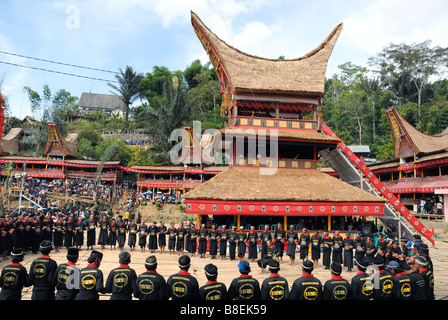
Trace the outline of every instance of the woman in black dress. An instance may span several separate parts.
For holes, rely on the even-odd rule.
[[[82,218],[83,217],[79,217],[76,222],[74,227],[75,233],[75,244],[78,249],[79,251],[84,243],[84,231],[86,228],[85,224]]]
[[[108,243],[110,246],[111,251],[113,247],[114,250],[115,249],[117,241],[117,234],[118,226],[116,222],[115,218],[112,218],[108,228]]]
[[[99,234],[98,240],[98,244],[101,245],[101,249],[103,250],[104,248],[108,243],[108,230],[109,223],[108,218],[106,214],[104,214],[99,224],[100,231]]]
[[[148,226],[146,225],[144,220],[141,220],[138,231],[139,235],[139,239],[138,244],[140,246],[141,250],[141,252],[145,252],[147,241],[147,236]]]

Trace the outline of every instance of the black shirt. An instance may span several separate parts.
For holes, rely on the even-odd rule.
[[[135,297],[141,300],[164,300],[168,299],[168,295],[166,282],[163,276],[162,276],[155,271],[148,270],[143,273],[137,278],[135,291],[133,292]]]

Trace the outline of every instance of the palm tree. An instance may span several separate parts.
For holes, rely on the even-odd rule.
[[[119,74],[115,75],[118,85],[113,84],[109,83],[107,84],[115,91],[110,91],[117,95],[118,95],[125,105],[124,115],[125,117],[125,121],[128,122],[129,116],[129,111],[131,103],[138,97],[140,81],[144,78],[143,74],[138,73],[134,71],[132,67],[126,65],[125,71],[119,68]]]

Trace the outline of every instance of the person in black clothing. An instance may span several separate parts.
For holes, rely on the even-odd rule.
[[[240,230],[237,234],[238,252],[238,256],[241,262],[245,257],[246,249],[247,234],[244,230],[244,227],[242,226],[241,225]]]
[[[79,282],[79,291],[76,297],[76,300],[99,300],[99,293],[105,293],[103,272],[99,268],[102,260],[103,254],[93,249],[92,251],[88,259],[87,258],[88,265],[80,271]]]
[[[333,253],[332,256],[332,262],[336,262],[342,264],[343,262],[342,250],[343,246],[343,238],[340,236],[339,231],[335,231],[335,233],[332,240]]]
[[[267,241],[273,242],[272,241],[272,234],[269,230],[269,226],[267,224],[264,226],[264,230],[262,233],[261,238],[262,242],[261,249],[261,257],[262,257],[266,254],[267,248]]]
[[[341,264],[337,263],[332,263],[330,267],[331,273],[332,278],[326,281],[324,285],[323,292],[323,300],[331,300],[338,301],[347,300],[351,300],[351,287],[350,283],[346,280],[342,278],[341,274],[342,272],[342,268]]]
[[[199,289],[199,295],[201,300],[226,300],[227,296],[227,289],[225,284],[217,281],[218,269],[215,265],[211,264],[207,264],[204,268],[205,274],[208,281]]]
[[[391,261],[387,267],[386,266],[386,271],[388,271],[394,276],[395,286],[394,284],[393,300],[410,300],[414,293],[414,289],[411,282],[410,278],[406,275],[404,270],[402,266],[396,261]]]
[[[332,242],[332,238],[330,237],[328,232],[324,232],[324,235],[321,240],[322,256],[322,264],[326,267],[323,269],[329,269],[330,267],[331,262]]]
[[[249,233],[247,234],[248,246],[248,257],[253,263],[257,258],[257,248],[258,234],[255,230],[255,227],[251,225]]]
[[[277,250],[278,254],[279,261],[282,261],[284,250],[284,243],[286,238],[286,234],[285,230],[283,230],[282,224],[279,223],[277,227],[277,229],[274,233],[274,243]]]
[[[271,273],[271,275],[262,282],[261,289],[261,300],[289,300],[289,290],[288,281],[283,277],[279,276],[280,265],[277,260],[271,259],[268,264],[268,267]]]
[[[132,295],[135,291],[136,287],[136,281],[137,277],[135,272],[129,265],[131,261],[131,257],[130,253],[126,251],[119,252],[119,267],[111,270],[106,281],[105,291],[111,294],[110,300],[132,300]]]
[[[347,232],[347,236],[346,237],[343,241],[344,249],[344,267],[348,267],[347,268],[350,273],[353,267],[353,249],[355,245],[354,241],[351,236],[349,232]]]
[[[374,280],[378,282],[374,284],[374,295],[373,300],[393,300],[394,285],[395,286],[394,276],[388,272],[385,271],[385,265],[384,260],[382,256],[377,254],[374,258],[374,267],[378,268],[378,272],[372,276]]]
[[[428,267],[428,262],[426,258],[421,256],[417,256],[415,259],[416,270],[420,273],[425,281],[425,296],[427,300],[435,300],[434,291],[434,277],[433,273]]]
[[[277,252],[275,247],[271,242],[269,239],[267,242],[267,246],[265,254],[257,261],[258,266],[261,268],[261,273],[263,273],[271,261],[272,260],[276,257]]]
[[[246,259],[238,263],[238,267],[240,272],[240,276],[232,280],[228,290],[228,300],[259,300],[261,297],[261,293],[259,284],[258,280],[254,278],[249,274],[251,270],[249,262]]]
[[[321,300],[322,296],[322,282],[311,274],[314,268],[314,264],[309,260],[305,260],[302,264],[302,276],[295,280],[292,286],[290,293],[290,300]]]
[[[313,235],[311,237],[311,260],[312,260],[314,264],[314,268],[318,268],[318,263],[320,259],[321,255],[321,248],[322,238],[319,234],[319,230],[315,230]]]
[[[33,261],[30,267],[29,276],[29,284],[33,285],[33,289],[32,293],[31,300],[54,300],[55,296],[54,289],[55,291],[55,282],[54,282],[57,265],[56,261],[50,258],[49,254],[52,249],[52,243],[48,240],[43,240],[40,246],[41,256]]]
[[[146,271],[138,276],[136,283],[136,287],[134,293],[134,297],[140,300],[167,300],[168,298],[167,285],[164,277],[157,273],[157,258],[153,255],[146,259],[145,264]]]
[[[179,258],[178,262],[180,270],[179,272],[170,276],[167,281],[168,291],[168,296],[173,300],[199,300],[199,285],[197,279],[188,272],[190,267],[190,263],[191,261],[189,257],[184,255]]]
[[[286,233],[287,245],[286,255],[290,257],[290,265],[294,265],[295,259],[295,257],[296,247],[299,242],[298,241],[298,233],[294,230],[294,226],[292,225],[291,224],[290,229],[290,230]]]
[[[373,284],[374,279],[366,273],[366,271],[369,265],[365,258],[359,260],[355,259],[355,265],[357,266],[358,272],[351,280],[352,296],[352,300],[371,300],[374,295],[374,282]]]
[[[31,247],[32,251],[32,253],[37,253],[39,246],[42,241],[43,238],[42,223],[39,215],[36,215],[34,219],[31,221],[30,240]]]
[[[198,253],[200,254],[200,258],[205,258],[207,244],[207,240],[208,232],[205,227],[205,224],[202,224],[200,229],[198,232],[199,237],[198,246]]]
[[[236,248],[238,236],[238,234],[236,231],[236,226],[232,226],[232,228],[228,235],[229,247],[229,256],[231,261],[235,260],[236,252]]]
[[[176,229],[176,234],[177,238],[176,245],[176,249],[179,253],[179,255],[182,255],[184,250],[185,243],[185,239],[187,232],[188,231],[184,228],[183,223],[180,223],[180,225],[178,229]]]
[[[212,257],[212,259],[216,259],[216,258],[218,247],[219,232],[216,228],[215,224],[213,224],[212,227],[212,229],[208,231],[207,237],[209,241],[210,244],[209,253]]]
[[[300,259],[303,261],[308,259],[309,248],[311,244],[310,235],[309,236],[308,231],[305,227],[302,231],[302,233],[298,241],[300,245]]]
[[[227,250],[227,244],[229,231],[226,230],[226,225],[222,225],[222,229],[220,230],[218,230],[219,242],[219,254],[222,260],[224,260],[226,256]]]
[[[0,280],[0,286],[2,289],[0,293],[0,300],[21,300],[21,294],[24,287],[30,286],[28,279],[28,273],[25,267],[20,264],[23,260],[23,251],[20,249],[13,249],[11,253],[12,260],[11,264],[4,266],[1,273]]]
[[[425,281],[422,275],[418,272],[418,268],[415,264],[415,260],[414,262],[410,264],[411,271],[407,273],[407,274],[411,280],[411,284],[414,289],[414,294],[411,298],[411,300],[426,300],[426,294]]]
[[[173,222],[171,222],[170,226],[167,230],[168,236],[168,248],[170,256],[172,254],[173,254],[176,247],[176,232],[175,223]]]
[[[79,276],[79,269],[77,269],[75,264],[78,260],[79,256],[79,250],[76,248],[69,248],[67,254],[67,262],[59,265],[56,270],[55,275],[55,281],[57,293],[56,292],[55,300],[74,300],[79,290],[75,286],[71,279],[76,272]],[[71,282],[67,282],[68,279]]]

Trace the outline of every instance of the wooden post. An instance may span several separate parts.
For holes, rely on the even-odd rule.
[[[328,231],[332,230],[331,229],[331,216],[328,216]]]
[[[239,230],[240,226],[240,215],[237,215],[237,230]]]
[[[284,230],[288,230],[287,225],[287,217],[285,214],[284,219]]]

